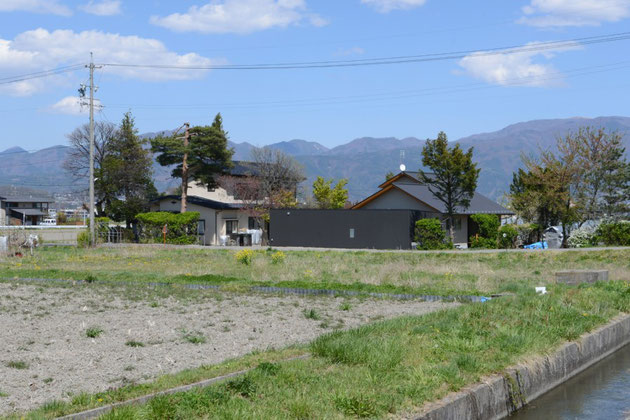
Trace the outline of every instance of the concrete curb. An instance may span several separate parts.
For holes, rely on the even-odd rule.
[[[81,412],[59,417],[55,420],[83,420],[96,418],[105,414],[116,408],[124,406],[143,404],[158,396],[184,392],[192,389],[206,387],[216,383],[227,379],[245,374],[256,368],[250,368],[194,383],[142,396],[129,400],[111,404],[95,408]],[[287,362],[295,360],[310,358],[310,354],[306,354],[279,361],[280,362]]]
[[[626,314],[617,317],[606,325],[581,337],[578,341],[565,344],[553,354],[535,359],[508,369],[503,375],[494,375],[484,379],[481,383],[467,387],[436,402],[427,404],[421,412],[410,417],[419,420],[500,419],[513,413],[528,403],[630,343],[630,315]]]

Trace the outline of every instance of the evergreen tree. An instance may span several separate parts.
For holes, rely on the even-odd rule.
[[[210,189],[217,186],[217,176],[226,172],[232,165],[233,150],[228,148],[228,136],[223,127],[221,114],[218,113],[211,126],[194,126],[188,131],[189,137],[183,141],[176,135],[168,137],[157,137],[151,141],[153,152],[158,154],[157,161],[163,166],[176,165],[172,172],[173,178],[182,178],[182,212],[186,212],[186,199],[189,180],[193,180]]]
[[[110,153],[104,161],[102,175],[113,190],[116,196],[110,204],[109,214],[112,219],[125,222],[129,228],[136,220],[136,215],[147,210],[149,205],[149,201],[158,195],[152,180],[152,158],[149,150],[144,147],[147,142],[138,137],[134,119],[130,111],[124,114],[119,128],[110,143]]]
[[[428,139],[422,151],[422,164],[433,172],[429,173],[420,170],[419,180],[428,187],[434,197],[444,204],[447,218],[450,239],[454,243],[454,216],[456,212],[468,208],[475,191],[480,170],[472,160],[473,152],[472,147],[465,153],[458,144],[449,149],[447,137],[444,132],[440,132],[435,140]]]

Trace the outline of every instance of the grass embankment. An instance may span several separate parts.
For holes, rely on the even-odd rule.
[[[465,386],[479,381],[482,376],[499,372],[524,359],[549,352],[564,342],[573,340],[610,320],[621,312],[630,312],[630,283],[618,281],[571,289],[563,286],[552,286],[549,295],[522,294],[493,300],[483,304],[471,304],[422,316],[412,316],[374,323],[353,330],[329,333],[312,342],[308,348],[314,354],[311,359],[274,363],[280,353],[268,353],[274,357],[257,356],[263,363],[246,375],[205,388],[156,398],[144,405],[120,408],[105,416],[106,419],[273,418],[322,418],[403,416],[418,410],[424,403],[438,399]],[[31,418],[51,417],[129,398],[162,387],[150,384],[130,387],[90,396],[84,395],[76,398],[70,403],[52,403],[31,414]],[[178,380],[170,380],[172,386]]]
[[[196,283],[219,285],[227,290],[237,290],[242,286],[269,285],[285,287],[316,288],[378,292],[454,295],[469,294],[479,295],[520,290],[524,288],[552,284],[555,270],[583,268],[609,270],[611,279],[630,279],[630,250],[578,251],[574,252],[536,251],[529,253],[508,253],[500,251],[486,254],[446,253],[429,254],[320,251],[288,251],[283,261],[274,263],[270,252],[256,251],[250,266],[241,264],[235,260],[235,251],[211,249],[161,249],[142,247],[124,248],[101,248],[94,250],[71,248],[46,248],[38,250],[34,257],[12,258],[0,262],[0,277],[28,277],[82,280],[136,282]]]

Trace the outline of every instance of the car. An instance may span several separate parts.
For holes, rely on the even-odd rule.
[[[46,219],[45,219],[39,224],[42,226],[57,226],[56,219],[48,218]]]

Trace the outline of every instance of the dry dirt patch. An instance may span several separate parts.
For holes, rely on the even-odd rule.
[[[420,314],[456,305],[448,303],[319,297],[278,296],[209,293],[193,300],[174,297],[142,300],[101,287],[40,287],[33,285],[0,283],[0,414],[31,409],[53,399],[67,399],[83,391],[91,393],[121,386],[130,383],[148,381],[160,375],[206,364],[213,364],[257,350],[309,341],[324,332],[337,328],[347,328],[378,319],[410,314]],[[91,339],[86,332],[91,329],[96,332]]]

